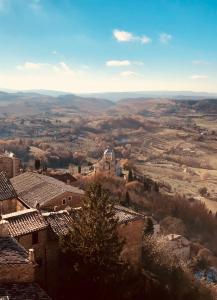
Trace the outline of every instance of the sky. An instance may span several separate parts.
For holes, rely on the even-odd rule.
[[[130,91],[163,90],[182,90],[217,92],[217,0],[211,0],[0,0],[0,88],[25,90],[30,89],[44,89],[59,90],[78,93],[83,92]]]

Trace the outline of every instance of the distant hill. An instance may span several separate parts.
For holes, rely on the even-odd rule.
[[[217,93],[198,92],[188,91],[137,91],[133,92],[118,92],[96,93],[90,93],[85,94],[85,93],[79,95],[86,97],[102,98],[107,99],[114,101],[119,101],[123,99],[142,98],[154,98],[181,99],[193,99],[197,100],[206,98],[217,97]]]

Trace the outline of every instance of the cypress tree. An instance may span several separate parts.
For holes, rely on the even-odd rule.
[[[131,169],[130,169],[128,173],[128,182],[134,181],[133,180],[133,173]]]
[[[41,163],[39,159],[35,159],[35,169],[38,170],[40,169]]]
[[[70,261],[79,274],[84,276],[86,281],[87,278],[93,282],[105,282],[116,276],[121,263],[120,256],[123,246],[123,241],[120,240],[117,229],[118,224],[118,220],[115,215],[114,203],[111,199],[110,194],[98,183],[93,183],[89,188],[87,192],[81,210],[76,212],[74,216],[72,226],[70,231],[61,241],[62,251],[70,256]]]
[[[126,191],[125,199],[125,203],[124,203],[126,207],[129,207],[130,205],[130,196],[128,191]]]
[[[154,231],[154,226],[153,222],[151,218],[148,218],[146,227],[144,231],[144,234],[147,235],[153,235]]]

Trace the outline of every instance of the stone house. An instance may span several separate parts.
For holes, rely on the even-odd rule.
[[[179,258],[186,260],[190,259],[191,252],[190,245],[190,241],[184,237],[180,235],[174,234],[169,234],[164,237],[165,242],[167,247],[170,252]]]
[[[7,214],[7,213],[19,211],[27,208],[28,207],[22,200],[18,198],[17,194],[12,185],[9,179],[7,178],[5,173],[4,172],[0,172],[0,214]]]
[[[70,185],[51,177],[33,172],[27,172],[15,177],[10,180],[20,199],[21,199],[30,207],[49,211],[65,209],[67,206],[72,207],[80,207],[84,196],[84,191],[76,187]]]
[[[12,153],[5,152],[4,154],[0,154],[0,172],[5,172],[8,178],[11,178],[18,175],[20,173],[21,163],[20,159],[16,158]]]
[[[118,229],[120,237],[124,239],[125,240],[125,244],[124,248],[122,252],[122,258],[127,261],[132,265],[136,267],[140,265],[142,256],[142,244],[144,232],[144,225],[145,223],[144,216],[130,209],[126,208],[122,206],[115,206],[116,214],[116,215],[119,220],[119,227]]]
[[[22,246],[18,243],[16,239],[10,236],[8,230],[9,223],[5,220],[1,220],[0,223],[0,299],[15,299],[19,300],[28,299],[39,299],[46,300],[50,299],[46,294],[35,282],[35,270],[37,266],[34,260],[34,251],[30,248],[29,252]]]
[[[34,209],[26,209],[21,211],[15,212],[8,214],[2,216],[3,220],[6,220],[9,224],[8,228],[9,234],[13,237],[26,249],[34,249],[35,256],[35,260],[38,265],[36,276],[36,280],[42,284],[44,282],[45,270],[46,272],[47,254],[46,250],[47,244],[47,231],[48,225],[46,221],[38,210]]]

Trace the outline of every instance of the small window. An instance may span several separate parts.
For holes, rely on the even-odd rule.
[[[38,243],[39,242],[38,233],[39,232],[33,232],[32,235],[32,243],[33,245]]]
[[[73,199],[72,198],[70,195],[68,198],[69,201]]]
[[[65,205],[66,204],[66,200],[65,197],[62,201],[62,204]]]

